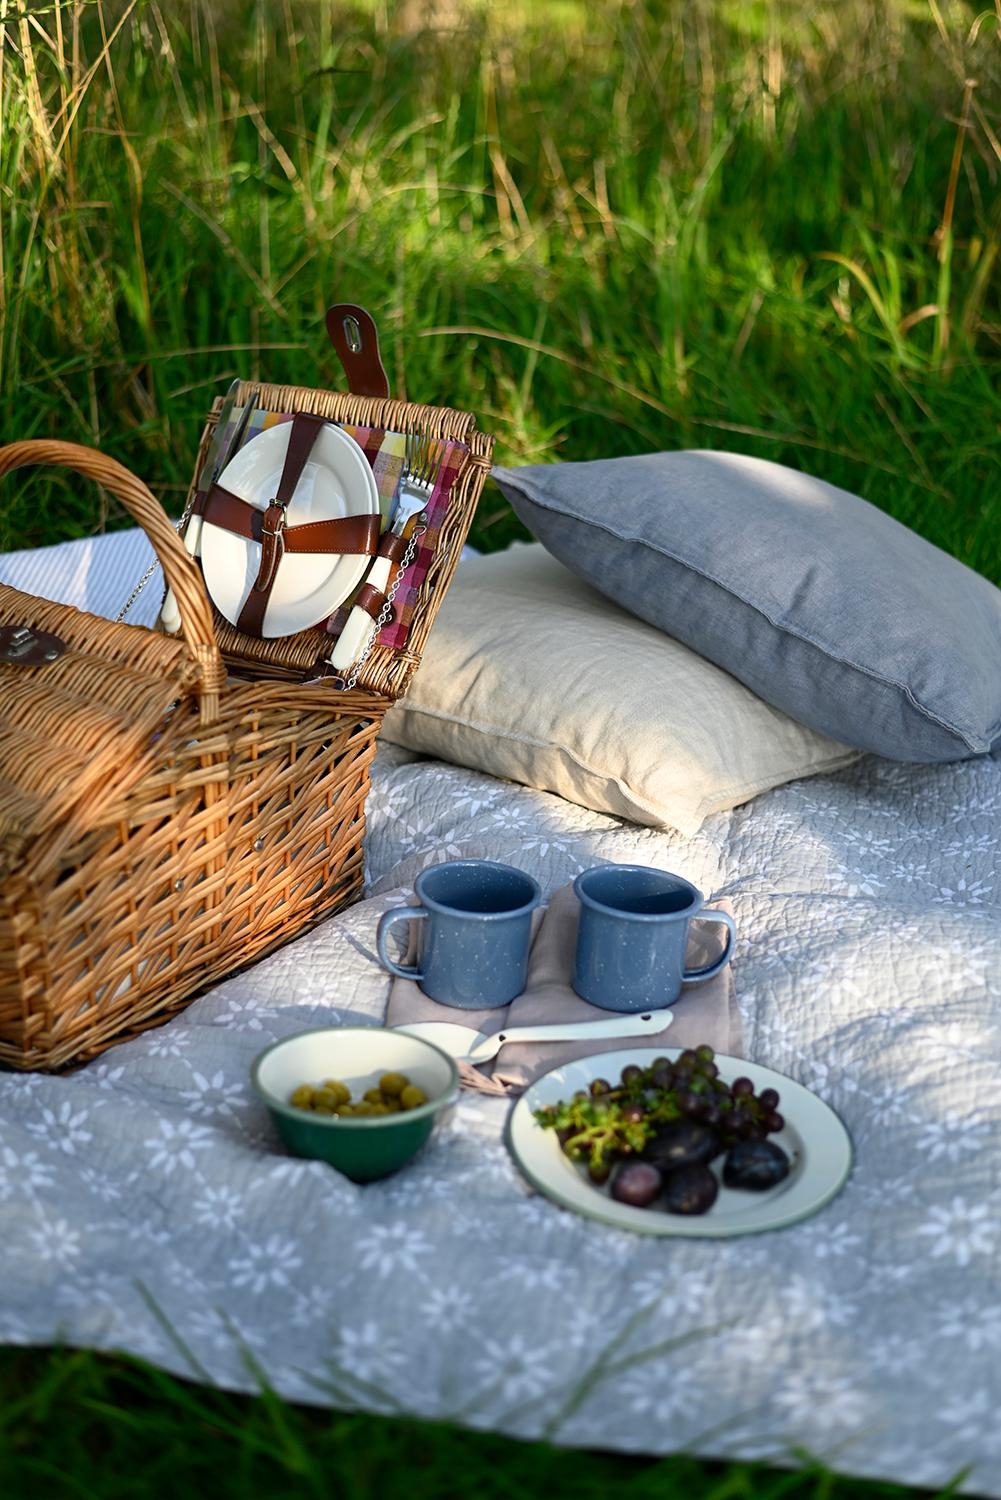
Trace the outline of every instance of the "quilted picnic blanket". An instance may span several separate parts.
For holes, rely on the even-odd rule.
[[[197,1001],[176,1019],[63,1078],[0,1073],[0,1340],[125,1350],[199,1381],[253,1391],[260,1371],[288,1399],[441,1419],[564,1444],[657,1454],[678,1450],[790,1462],[804,1449],[844,1472],[937,1487],[964,1469],[966,1492],[1001,1498],[1001,853],[1001,760],[916,768],[869,758],[836,775],[792,783],[707,822],[694,838],[638,827],[487,777],[385,748],[378,753],[368,807],[367,899]],[[425,864],[454,856],[488,856],[521,865],[553,892],[586,866],[606,860],[666,866],[731,904],[740,930],[734,969],[747,1057],[798,1079],[837,1109],[853,1137],[855,1164],[842,1193],[814,1218],[784,1230],[724,1241],[649,1238],[575,1216],[532,1191],[503,1143],[508,1100],[468,1092],[422,1154],[396,1177],[364,1186],[284,1153],[248,1083],[249,1062],[269,1041],[316,1024],[381,1022],[390,986],[373,950],[377,916],[405,897]],[[0,576],[24,587],[38,559],[0,558]],[[83,586],[62,548],[48,577],[65,564],[62,597]]]

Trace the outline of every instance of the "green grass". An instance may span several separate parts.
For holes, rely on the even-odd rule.
[[[930,1491],[840,1477],[802,1455],[790,1455],[800,1466],[791,1470],[707,1462],[681,1456],[657,1459],[567,1450],[428,1423],[291,1407],[267,1393],[253,1399],[195,1387],[138,1362],[64,1351],[8,1351],[0,1363],[0,1492],[9,1500],[130,1500],[137,1496],[211,1496],[213,1500],[378,1500],[399,1494],[413,1500],[603,1500],[773,1500],[932,1500]]]
[[[135,0],[33,5],[31,22],[2,0],[0,437],[56,434],[101,446],[137,470],[176,512],[189,478],[206,405],[235,372],[324,385],[341,381],[321,320],[333,300],[358,300],[375,312],[395,392],[475,410],[508,465],[685,446],[736,448],[802,467],[868,497],[986,574],[1001,580],[999,468],[1001,65],[998,15],[955,0],[720,0],[423,6],[197,0],[171,7]],[[5,489],[0,547],[40,543],[121,522],[86,485],[49,476]],[[498,492],[489,486],[473,539],[490,548],[518,532]]]
[[[1001,277],[1001,6],[946,0],[596,0],[339,4],[332,0],[93,0],[46,4],[0,0],[0,440],[52,435],[96,445],[128,464],[179,512],[208,404],[235,374],[338,387],[341,373],[323,332],[323,310],[336,300],[359,301],[375,313],[395,394],[475,410],[504,464],[570,460],[688,446],[736,449],[795,465],[862,494],[1001,583]],[[128,1362],[79,1353],[6,1351],[0,1358],[0,1494],[58,1496],[343,1494],[653,1496],[668,1500],[873,1500],[910,1491],[745,1466],[584,1456],[448,1428],[307,1410],[204,1391]],[[5,484],[0,501],[0,549],[36,545],[125,523],[114,503],[68,476],[47,473]],[[472,539],[490,549],[520,533],[496,488],[487,487]]]

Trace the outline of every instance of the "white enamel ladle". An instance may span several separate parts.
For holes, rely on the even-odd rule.
[[[490,1034],[456,1023],[435,1021],[407,1023],[394,1028],[432,1043],[457,1060],[478,1066],[493,1059],[504,1045],[513,1043],[571,1041],[637,1036],[660,1033],[672,1022],[672,1011],[663,1009],[650,1013],[621,1013],[602,1021],[542,1024],[509,1028]]]

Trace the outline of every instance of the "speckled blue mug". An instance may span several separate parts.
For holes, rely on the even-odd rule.
[[[414,883],[419,905],[391,909],[379,919],[376,942],[381,963],[393,974],[416,981],[423,992],[440,1003],[466,1010],[505,1006],[525,990],[533,910],[541,903],[541,888],[531,876],[511,866],[485,860],[469,859],[445,862],[423,870]],[[388,944],[392,925],[404,921],[416,924],[416,963],[403,965],[390,956]]]
[[[703,894],[691,883],[676,874],[644,866],[609,864],[588,869],[575,879],[574,890],[580,904],[573,984],[575,992],[593,1005],[619,1012],[641,1012],[669,1007],[680,997],[683,983],[703,982],[718,973],[731,959],[736,930],[730,914],[705,907]],[[726,945],[718,960],[691,971],[684,966],[690,921],[714,921],[727,927]]]

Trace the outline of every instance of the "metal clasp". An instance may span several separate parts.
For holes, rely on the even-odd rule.
[[[349,314],[343,318],[342,324],[348,348],[351,353],[360,353],[363,346],[360,324],[354,315]]]
[[[56,660],[69,649],[66,643],[51,633],[38,630],[23,624],[0,627],[0,661],[11,664],[36,666],[48,664]]]

